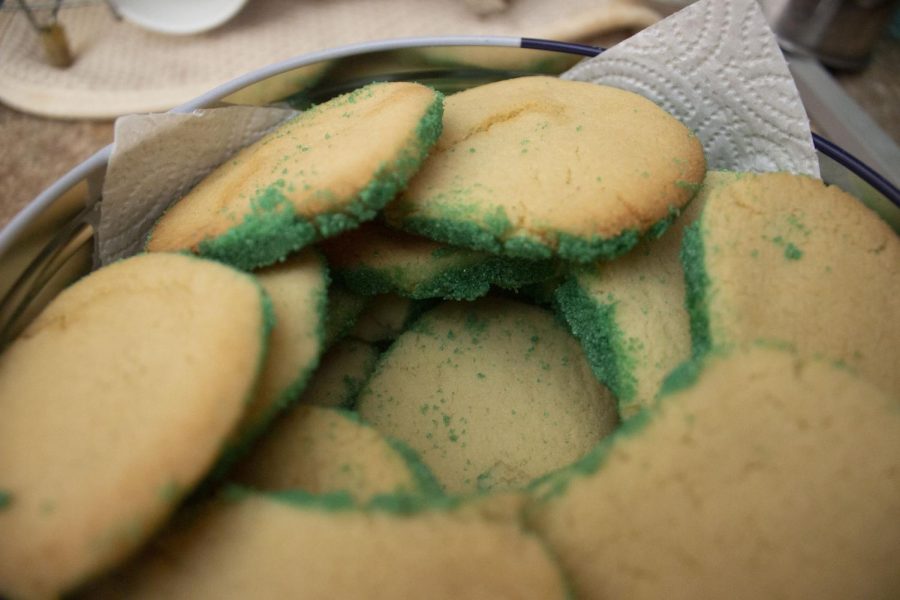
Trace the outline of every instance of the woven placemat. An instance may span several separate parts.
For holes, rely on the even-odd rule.
[[[250,0],[241,12],[225,26],[203,34],[188,36],[168,36],[142,30],[126,21],[117,21],[104,4],[76,5],[59,11],[59,20],[66,32],[75,61],[68,69],[53,68],[45,61],[39,40],[23,14],[8,12],[0,13],[0,101],[24,112],[62,118],[108,118],[128,113],[160,111],[176,106],[215,86],[258,67],[304,53],[352,43],[405,37],[443,35],[497,35],[534,37],[572,41],[586,40],[615,29],[640,29],[658,20],[658,13],[633,0],[512,0],[504,11],[481,17],[463,0]]]

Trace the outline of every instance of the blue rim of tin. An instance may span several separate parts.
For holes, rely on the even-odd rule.
[[[847,168],[887,198],[892,203],[900,209],[900,190],[892,184],[883,176],[839,146],[817,134],[812,134],[815,149],[830,158]]]
[[[564,42],[534,38],[521,38],[520,47],[530,49],[559,52],[580,55],[587,57],[593,57],[602,53],[604,48],[575,43]]]

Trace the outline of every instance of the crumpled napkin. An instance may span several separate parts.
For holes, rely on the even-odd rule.
[[[647,97],[678,118],[702,141],[709,169],[745,171],[787,171],[819,177],[819,166],[807,115],[786,62],[756,0],[700,0],[595,57],[583,61],[562,75],[566,79],[585,81],[622,88]]]

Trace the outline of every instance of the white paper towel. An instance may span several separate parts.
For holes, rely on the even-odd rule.
[[[784,58],[756,0],[700,0],[593,58],[583,61],[564,74],[563,78],[605,84],[638,93],[657,103],[695,132],[703,143],[709,169],[755,171],[787,171],[819,177],[819,166],[806,113]]]
[[[196,111],[190,114],[156,114],[130,115],[117,119],[114,132],[115,145],[109,163],[103,187],[98,230],[98,258],[102,265],[140,252],[150,229],[172,202],[180,198],[204,176],[241,148],[255,141],[275,126],[296,113],[285,109],[236,106],[232,107]]]
[[[696,132],[703,144],[710,169],[758,171],[787,171],[819,176],[818,163],[807,118],[798,93],[775,40],[755,0],[701,0],[594,58],[584,60],[562,77],[610,85],[634,91],[658,103]],[[285,119],[291,112],[272,108],[232,107],[195,112],[191,115],[171,114],[138,115],[120,118],[115,125],[115,147],[105,179],[98,236],[100,265],[139,252],[151,227],[172,201],[177,200],[211,169]]]

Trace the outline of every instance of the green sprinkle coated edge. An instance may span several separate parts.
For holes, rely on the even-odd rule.
[[[494,222],[482,224],[472,221],[416,216],[408,216],[391,222],[391,224],[409,232],[450,244],[528,260],[541,260],[557,256],[568,261],[585,264],[599,260],[612,260],[627,253],[645,237],[652,239],[660,237],[673,222],[679,211],[670,208],[669,214],[648,229],[644,237],[635,229],[628,229],[610,238],[595,236],[585,238],[561,232],[551,233],[555,238],[555,247],[529,235],[515,234],[505,238],[512,226],[501,232]]]
[[[630,366],[635,362],[630,359],[624,342],[625,336],[616,323],[614,303],[610,304],[599,303],[580,286],[576,277],[572,277],[562,284],[555,292],[555,302],[558,312],[564,319],[575,337],[580,341],[592,370],[597,378],[609,388],[618,400],[620,407],[633,402],[637,392],[637,382]]]
[[[686,298],[686,306],[689,316],[692,345],[692,356],[698,357],[708,353],[712,345],[709,312],[710,279],[706,271],[705,253],[701,223],[699,219],[685,229],[680,252],[680,258],[685,276]]]
[[[405,443],[398,439],[390,437],[385,437],[391,448],[399,454],[410,471],[419,493],[429,497],[441,497],[445,495],[442,489],[439,481],[431,470],[424,462],[418,452],[417,452]]]
[[[209,476],[211,482],[219,481],[226,476],[236,462],[246,455],[256,442],[268,429],[277,416],[294,404],[299,398],[319,364],[324,342],[324,323],[327,307],[327,290],[329,286],[329,277],[326,263],[321,254],[317,252],[323,276],[323,289],[315,295],[316,310],[318,317],[315,332],[320,351],[307,363],[301,367],[297,376],[285,389],[280,392],[270,409],[262,415],[256,423],[251,424],[247,430],[239,439],[228,442],[223,449],[220,457]],[[267,347],[269,335],[275,324],[274,306],[266,294],[266,311],[270,314],[271,322],[265,334],[265,342]],[[266,363],[266,359],[264,356],[258,368],[257,381]],[[251,402],[256,391],[256,385],[245,401],[245,406]]]
[[[391,449],[397,453],[409,470],[417,492],[427,496],[445,496],[438,480],[416,451],[400,440],[392,437],[382,435],[376,430],[383,438]],[[342,408],[327,408],[355,424],[369,429],[373,429],[372,425],[363,420],[357,412]]]
[[[316,494],[303,490],[297,489],[272,492],[255,490],[251,488],[230,483],[222,492],[222,499],[231,502],[239,502],[251,497],[259,497],[266,498],[297,507],[332,512],[366,511],[387,513],[402,516],[408,516],[432,510],[450,510],[458,507],[464,502],[463,498],[442,496],[427,496],[412,494],[387,494],[376,496],[366,503],[359,503],[349,492],[340,491],[323,494]]]
[[[527,487],[528,492],[540,503],[544,503],[563,494],[573,479],[593,475],[602,467],[615,444],[621,439],[631,436],[643,430],[653,419],[651,411],[646,408],[642,408],[636,413],[623,423],[611,434],[602,440],[582,458],[569,465],[533,480]]]
[[[245,216],[242,222],[218,237],[205,240],[199,244],[199,254],[248,271],[281,261],[288,255],[319,240],[357,227],[363,222],[373,219],[384,206],[402,189],[417,170],[442,132],[443,94],[435,91],[435,98],[417,125],[412,143],[401,151],[394,160],[381,166],[376,172],[371,182],[339,213],[320,215],[311,220],[297,216],[291,203],[281,190],[284,185],[274,184],[262,190],[251,204],[251,213]]]
[[[556,274],[559,266],[554,262],[547,260],[534,261],[523,259],[491,256],[479,263],[450,268],[430,278],[420,281],[413,281],[403,273],[395,273],[388,269],[378,269],[366,266],[349,269],[335,269],[335,278],[352,291],[365,295],[391,293],[417,300],[437,298],[451,300],[474,300],[487,294],[492,285],[515,290],[523,286],[542,281]]]

